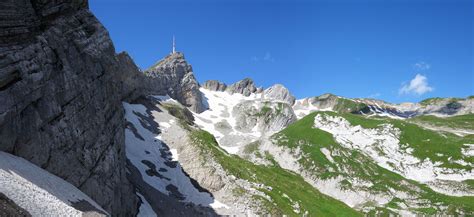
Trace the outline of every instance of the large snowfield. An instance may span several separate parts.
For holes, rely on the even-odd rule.
[[[211,91],[204,88],[200,88],[201,93],[202,92],[209,109],[201,113],[194,113],[195,119],[195,123],[203,129],[213,134],[221,147],[228,152],[232,154],[237,154],[250,140],[250,142],[259,138],[262,134],[255,129],[250,132],[242,132],[236,129],[236,119],[233,114],[233,108],[238,104],[244,101],[257,101],[262,99],[262,94],[256,94],[254,93],[247,97],[241,94],[236,93],[232,94],[224,91]],[[227,122],[230,127],[230,132],[224,133],[216,127],[223,122]],[[243,138],[239,140],[225,140],[224,136]]]

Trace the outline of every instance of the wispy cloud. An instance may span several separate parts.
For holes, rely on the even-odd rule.
[[[406,94],[411,94],[419,96],[432,91],[435,89],[433,87],[429,86],[428,82],[428,78],[426,76],[419,74],[418,74],[407,84],[402,84],[402,86],[399,90],[399,94],[401,95]]]
[[[413,68],[418,71],[422,71],[429,70],[431,67],[431,65],[425,62],[421,61],[422,62],[418,62],[413,65]]]
[[[261,62],[259,61],[266,62],[275,62],[275,58],[272,56],[270,52],[266,52],[263,56],[260,57],[256,56],[252,56],[251,59],[252,62]]]
[[[275,60],[272,56],[270,52],[266,52],[264,58],[263,57],[264,61],[267,61],[274,62]]]
[[[366,97],[369,98],[376,98],[381,96],[381,94],[379,93],[372,93],[374,94],[370,94],[370,95]]]

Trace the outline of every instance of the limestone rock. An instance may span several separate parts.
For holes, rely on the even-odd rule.
[[[279,101],[287,103],[292,106],[295,102],[295,97],[292,95],[291,94],[287,88],[280,84],[276,84],[264,90],[264,98],[267,99]]]
[[[194,76],[192,67],[187,62],[183,54],[178,51],[167,56],[149,69],[145,71],[145,74],[154,79],[150,86],[154,86],[151,92],[162,95],[167,94],[192,110],[199,113],[205,110],[207,108],[203,103],[202,93],[199,90],[199,85]]]

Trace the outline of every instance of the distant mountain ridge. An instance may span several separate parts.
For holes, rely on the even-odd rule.
[[[329,93],[318,96],[305,98],[296,100],[294,96],[289,92],[287,88],[280,84],[274,85],[264,90],[261,88],[256,88],[253,81],[249,78],[237,82],[231,86],[238,85],[242,83],[246,83],[250,84],[250,90],[243,89],[240,93],[245,92],[245,97],[253,93],[265,92],[264,96],[269,99],[285,101],[294,107],[295,111],[300,110],[304,115],[311,111],[324,110],[328,110],[340,112],[347,112],[366,115],[371,115],[388,116],[396,118],[408,118],[423,115],[428,115],[447,116],[460,115],[474,113],[474,97],[460,98],[451,97],[445,98],[430,98],[423,100],[418,103],[404,103],[396,104],[390,103],[380,100],[369,98],[347,98],[334,95]],[[209,90],[218,91],[228,91],[229,87],[224,83],[214,80],[210,80],[203,83],[202,87]],[[232,94],[236,91],[230,91]],[[270,96],[270,91],[273,96]]]

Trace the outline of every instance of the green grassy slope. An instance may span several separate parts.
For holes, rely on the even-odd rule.
[[[462,148],[466,148],[465,144],[474,144],[474,138],[469,136],[467,137],[461,137],[451,133],[439,133],[431,130],[425,129],[415,124],[409,123],[405,120],[387,119],[389,118],[377,119],[367,118],[363,116],[345,113],[347,114],[336,114],[348,120],[353,125],[359,125],[365,128],[376,128],[381,124],[388,123],[392,124],[397,128],[401,129],[400,141],[406,148],[410,147],[414,149],[413,155],[421,160],[429,158],[433,162],[439,161],[443,163],[441,166],[449,168],[464,168],[464,166],[451,162],[454,160],[463,160],[470,163],[474,163],[474,157],[467,157],[462,154]],[[474,125],[474,115],[465,115],[467,116],[447,118],[446,124],[457,124]],[[436,120],[438,124],[442,124],[443,120],[438,119],[431,116],[427,119]],[[335,113],[327,113],[325,114],[336,115]]]
[[[254,199],[259,200],[264,204],[267,212],[261,214],[270,214],[274,216],[279,216],[283,215],[292,216],[300,216],[307,211],[307,216],[361,216],[361,213],[357,212],[341,202],[322,194],[307,183],[298,175],[283,169],[278,166],[271,166],[257,165],[250,162],[235,155],[229,155],[219,148],[215,138],[208,132],[201,130],[195,130],[191,132],[190,137],[194,144],[199,146],[202,151],[212,156],[228,173],[245,180],[256,183],[260,183],[270,187],[272,189],[264,188],[258,189],[270,197],[271,201],[258,195],[254,195]],[[292,204],[297,201],[302,212],[300,213],[295,213]],[[248,193],[243,189],[235,191],[236,194]]]
[[[396,197],[386,206],[397,209],[403,204],[412,204],[406,209],[427,214],[437,213],[444,209],[443,214],[452,214],[467,213],[474,214],[474,197],[458,197],[448,196],[435,192],[425,185],[412,181],[379,166],[366,156],[358,151],[345,148],[336,142],[331,134],[313,127],[314,123],[314,117],[318,114],[338,115],[345,118],[354,125],[360,125],[365,128],[371,128],[376,127],[380,124],[389,122],[402,129],[402,143],[406,143],[415,149],[414,153],[418,158],[432,157],[437,160],[442,159],[435,154],[440,153],[460,158],[460,148],[464,142],[473,141],[449,135],[445,138],[433,132],[422,129],[418,126],[401,121],[388,119],[379,120],[366,118],[362,116],[346,113],[338,114],[331,112],[315,112],[294,123],[273,137],[278,145],[292,149],[298,147],[302,150],[305,156],[299,163],[308,171],[322,179],[338,176],[346,177],[346,182],[341,182],[345,188],[352,189],[351,180],[357,179],[372,183],[373,185],[363,190],[375,193],[388,192],[392,189],[407,193],[415,198],[410,202]],[[334,152],[338,152],[340,156],[333,156],[333,163],[321,152],[321,148],[325,148]],[[377,208],[384,212],[391,212],[382,208]],[[424,141],[430,137],[432,143]],[[461,165],[452,166],[446,162],[446,166],[456,167]],[[453,144],[452,147],[445,147],[447,144]]]
[[[429,115],[425,116],[420,116],[410,119],[410,122],[425,124],[427,124],[437,126],[441,126],[458,129],[467,129],[474,130],[474,114],[466,114],[468,115],[463,115],[448,117],[443,118]]]

